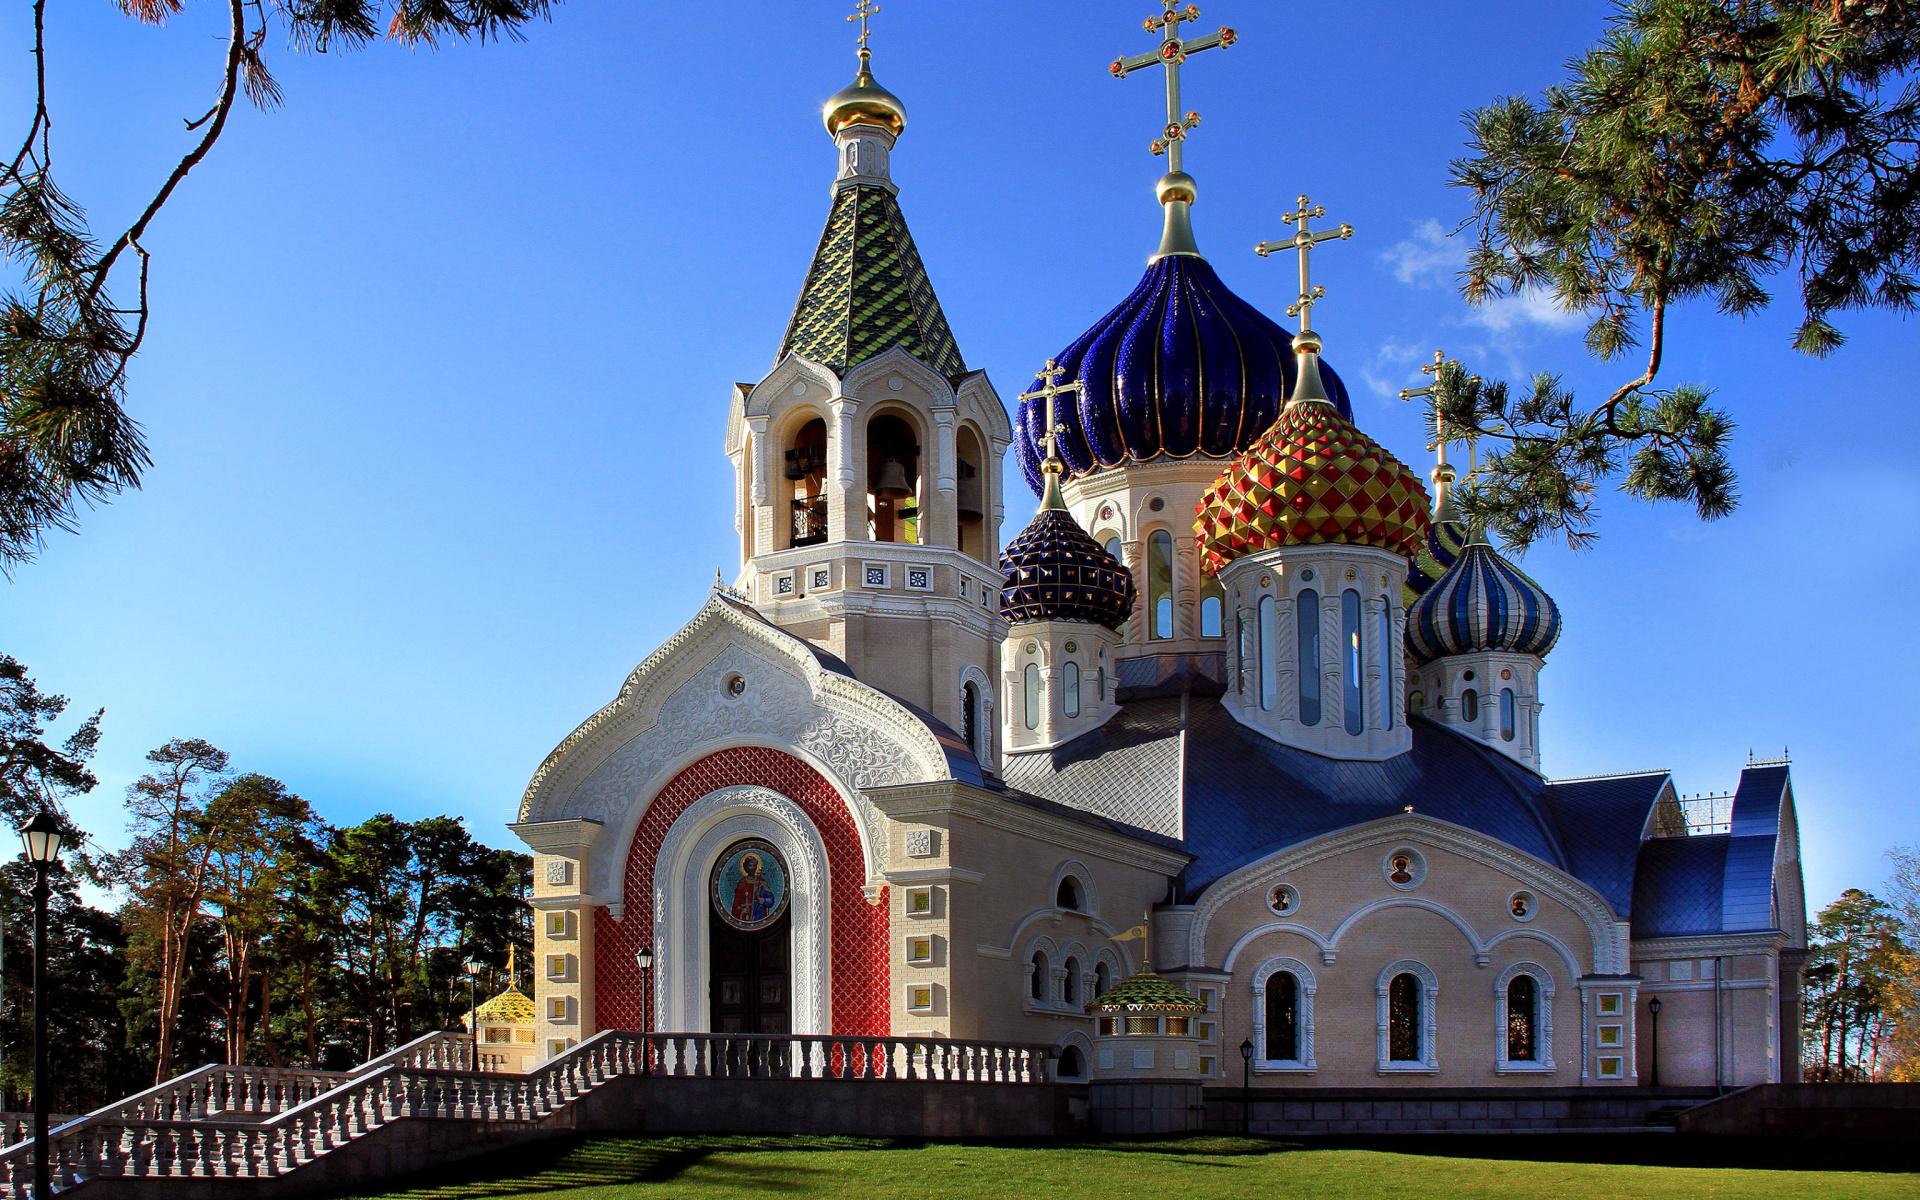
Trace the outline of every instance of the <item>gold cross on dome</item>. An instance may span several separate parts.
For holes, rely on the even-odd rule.
[[[1149,144],[1153,155],[1168,155],[1170,173],[1182,172],[1181,151],[1185,135],[1200,122],[1199,113],[1190,111],[1181,115],[1180,67],[1188,56],[1211,48],[1231,46],[1237,39],[1236,31],[1225,26],[1214,33],[1183,41],[1179,29],[1183,23],[1197,21],[1200,15],[1196,5],[1177,6],[1177,0],[1162,0],[1166,12],[1143,22],[1147,32],[1160,32],[1163,36],[1162,44],[1153,51],[1115,59],[1108,70],[1116,78],[1124,78],[1133,71],[1158,63],[1164,67],[1167,105],[1166,123],[1161,137]]]
[[[1066,431],[1065,424],[1056,424],[1054,404],[1056,396],[1080,391],[1082,384],[1078,380],[1065,384],[1059,384],[1058,377],[1066,370],[1049,358],[1042,371],[1035,376],[1047,380],[1043,386],[1019,395],[1018,400],[1044,399],[1046,403],[1046,431],[1043,437],[1046,453],[1045,460],[1048,464],[1057,462],[1057,435]]]
[[[1419,388],[1403,389],[1397,394],[1402,401],[1410,401],[1417,398],[1429,398],[1435,403],[1435,442],[1430,448],[1437,450],[1437,465],[1441,473],[1445,473],[1449,466],[1447,459],[1448,440],[1444,436],[1444,430],[1438,416],[1437,399],[1437,388],[1440,372],[1447,361],[1443,351],[1435,350],[1433,362],[1420,368],[1422,373],[1433,377],[1433,382]]]
[[[883,10],[872,3],[872,0],[858,0],[855,13],[847,16],[847,22],[860,21],[861,29],[857,43],[860,51],[864,56],[868,51],[868,40],[870,33],[868,26],[868,18]]]
[[[1264,258],[1275,251],[1293,248],[1299,250],[1300,292],[1298,300],[1286,310],[1289,316],[1299,316],[1301,333],[1310,330],[1310,310],[1314,303],[1325,295],[1324,287],[1312,285],[1310,277],[1310,252],[1317,244],[1334,239],[1345,240],[1351,238],[1355,231],[1351,225],[1343,224],[1336,228],[1316,232],[1310,229],[1309,220],[1325,216],[1325,207],[1312,204],[1307,196],[1303,194],[1298,197],[1298,210],[1283,216],[1282,221],[1296,226],[1297,232],[1292,238],[1278,241],[1262,241],[1255,246],[1255,253]]]

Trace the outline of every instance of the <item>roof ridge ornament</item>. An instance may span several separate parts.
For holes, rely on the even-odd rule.
[[[1045,478],[1042,500],[1038,511],[1066,510],[1060,487],[1060,478],[1066,469],[1058,454],[1058,435],[1067,431],[1065,424],[1057,423],[1054,405],[1057,396],[1081,391],[1082,383],[1077,380],[1064,384],[1058,384],[1058,377],[1065,369],[1050,358],[1035,378],[1045,380],[1043,385],[1018,397],[1021,402],[1044,398],[1046,430],[1042,438],[1046,453],[1041,468]]]
[[[1311,327],[1311,308],[1325,293],[1325,287],[1311,284],[1310,253],[1315,246],[1326,241],[1351,239],[1355,231],[1351,225],[1344,223],[1332,229],[1313,231],[1310,227],[1311,219],[1325,216],[1324,206],[1312,203],[1306,194],[1299,194],[1297,211],[1282,215],[1282,221],[1296,227],[1295,236],[1284,240],[1259,242],[1253,251],[1263,259],[1278,250],[1297,249],[1299,257],[1300,297],[1286,310],[1288,316],[1300,317],[1300,329],[1293,339],[1298,365],[1295,392],[1288,404],[1316,402],[1332,405],[1319,376],[1318,357],[1323,344]]]
[[[1175,254],[1200,257],[1191,229],[1190,206],[1198,196],[1194,179],[1183,170],[1182,151],[1186,135],[1201,122],[1198,111],[1181,112],[1180,67],[1189,56],[1216,47],[1229,47],[1237,41],[1237,31],[1223,26],[1214,33],[1183,41],[1179,26],[1200,19],[1199,7],[1190,3],[1181,9],[1175,0],[1162,0],[1165,12],[1142,22],[1146,31],[1162,33],[1162,43],[1153,51],[1114,59],[1108,70],[1118,80],[1136,70],[1157,64],[1163,66],[1166,95],[1166,122],[1159,137],[1149,143],[1152,155],[1167,157],[1169,170],[1156,184],[1156,197],[1166,210],[1161,245],[1149,262]]]

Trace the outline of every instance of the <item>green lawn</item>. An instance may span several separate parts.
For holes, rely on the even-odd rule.
[[[1834,1143],[1705,1142],[1672,1135],[1439,1136],[1341,1145],[1211,1137],[1155,1142],[1093,1142],[1049,1146],[904,1142],[842,1138],[706,1137],[604,1138],[523,1148],[406,1182],[417,1185],[381,1194],[389,1200],[488,1200],[513,1196],[557,1200],[722,1200],[773,1195],[871,1200],[912,1197],[928,1200],[1120,1200],[1131,1197],[1203,1197],[1207,1200],[1488,1200],[1591,1197],[1621,1200],[1740,1200],[1777,1197],[1794,1200],[1920,1198],[1919,1156],[1902,1147],[1848,1147]]]

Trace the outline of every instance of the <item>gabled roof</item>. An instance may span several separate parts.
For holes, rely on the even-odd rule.
[[[957,381],[967,370],[894,194],[885,188],[853,185],[839,189],[776,361],[793,351],[844,375],[851,366],[899,345],[948,379]]]
[[[1653,807],[1670,785],[1670,773],[1662,770],[1610,776],[1550,781],[1543,791],[1542,799],[1557,828],[1563,831],[1562,841],[1574,874],[1605,896],[1619,917],[1628,917],[1634,912],[1634,878],[1641,836]]]
[[[1775,889],[1775,865],[1783,830],[1791,819],[1790,769],[1782,763],[1744,769],[1734,800],[1729,833],[1649,839],[1640,849],[1634,888],[1633,937],[1642,938],[1768,931],[1781,926]]]

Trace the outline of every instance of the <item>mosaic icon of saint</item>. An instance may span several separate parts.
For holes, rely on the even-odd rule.
[[[776,904],[775,894],[762,876],[763,864],[759,854],[748,853],[742,856],[740,863],[741,878],[735,887],[732,908],[733,919],[745,923],[754,923],[764,920],[773,910]]]

